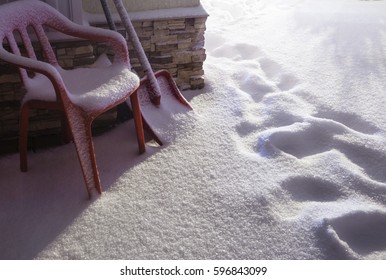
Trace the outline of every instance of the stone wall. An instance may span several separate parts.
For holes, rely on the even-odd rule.
[[[142,44],[154,70],[166,69],[172,74],[181,90],[188,89],[198,89],[204,87],[204,73],[203,66],[206,56],[204,46],[204,37],[206,17],[198,17],[196,18],[186,18],[162,20],[146,20],[133,22]],[[0,60],[0,146],[3,141],[14,141],[18,138],[20,102],[22,97],[20,80],[17,73],[17,69],[6,64]],[[83,41],[71,42],[56,42],[53,45],[60,63],[64,68],[69,69],[92,64],[97,56],[103,52],[107,51],[105,46]],[[42,110],[32,110],[30,121],[30,136],[35,137],[60,133],[60,119],[57,112]],[[96,128],[110,126],[115,123],[116,112],[112,111],[98,119],[95,123]],[[142,77],[143,71],[132,45],[129,43],[130,60],[135,71]],[[118,26],[119,31],[124,29]]]
[[[204,75],[203,64],[206,58],[206,54],[204,46],[204,37],[206,17],[200,18],[186,18],[163,20],[136,21],[133,23],[135,28],[154,71],[164,69],[168,70],[175,79],[177,84],[182,90],[187,89],[199,89],[204,87]],[[135,71],[142,77],[143,71],[140,62],[132,44],[129,41],[129,48],[130,60]],[[123,27],[118,26],[118,30],[123,30]],[[122,35],[126,32],[121,31]]]

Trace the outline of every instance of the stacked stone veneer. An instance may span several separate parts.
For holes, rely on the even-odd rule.
[[[206,56],[204,46],[204,36],[206,17],[199,17],[195,18],[183,18],[163,20],[149,20],[133,22],[144,49],[154,70],[167,69],[175,79],[180,89],[198,89],[204,87],[204,73],[203,66]],[[0,59],[0,141],[6,139],[17,139],[19,126],[19,113],[22,94],[21,85],[16,68],[4,63]],[[105,46],[85,41],[67,41],[53,43],[59,62],[63,68],[70,69],[91,64],[100,53],[108,51]],[[58,113],[45,110],[32,110],[30,114],[30,135],[38,135],[55,134],[60,131],[60,119]],[[128,41],[131,63],[134,70],[142,77],[143,71],[136,53],[129,39]],[[96,125],[109,125],[114,122],[115,112],[103,116],[97,120]],[[124,30],[119,25],[118,30]]]
[[[206,17],[199,18],[185,18],[164,20],[144,21],[135,21],[133,24],[154,71],[164,69],[168,70],[175,79],[178,85],[182,89],[198,89],[204,87],[204,75],[203,64],[206,58],[204,43],[204,37]],[[143,71],[137,54],[128,37],[130,60],[135,71],[141,76],[143,76]],[[118,30],[123,34],[125,34],[123,27],[118,26]],[[98,54],[104,50],[97,50]],[[108,28],[105,25],[100,27]]]

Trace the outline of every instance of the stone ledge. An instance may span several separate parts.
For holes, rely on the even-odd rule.
[[[183,8],[199,6],[201,0],[160,0],[156,1],[152,0],[143,0],[139,1],[135,0],[124,0],[123,3],[129,11],[142,11],[153,10],[166,9],[170,9],[178,7],[185,7]],[[95,0],[83,0],[83,10],[92,13],[102,13],[102,9],[101,5],[95,5]],[[116,10],[113,3],[108,1],[108,5],[112,11]]]
[[[201,4],[195,7],[173,8],[169,9],[149,10],[145,11],[129,12],[130,19],[133,21],[149,21],[170,19],[187,18],[207,18],[209,15]],[[83,12],[83,18],[91,25],[98,25],[106,23],[106,19],[103,13],[91,13]],[[115,22],[120,22],[119,14],[113,14],[113,18]]]

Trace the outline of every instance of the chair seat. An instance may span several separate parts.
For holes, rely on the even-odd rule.
[[[126,65],[120,64],[114,64],[107,67],[99,68],[79,68],[71,70],[65,70],[59,67],[57,69],[61,76],[68,93],[70,101],[87,111],[101,110],[120,100],[138,87],[140,81],[138,77],[128,69]],[[54,87],[47,77],[41,74],[38,74],[25,85],[27,91],[23,101],[25,102],[31,100],[56,101],[56,97]]]

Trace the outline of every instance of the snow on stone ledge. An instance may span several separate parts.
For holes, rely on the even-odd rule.
[[[188,7],[167,9],[153,10],[133,12],[129,12],[130,19],[134,21],[145,20],[155,20],[177,18],[188,18],[205,17],[210,16],[201,4],[199,6],[193,7]],[[106,19],[103,13],[101,14],[97,14],[84,12],[83,16],[86,23],[93,24],[97,24],[106,23]],[[119,14],[113,14],[114,21],[120,22]]]

